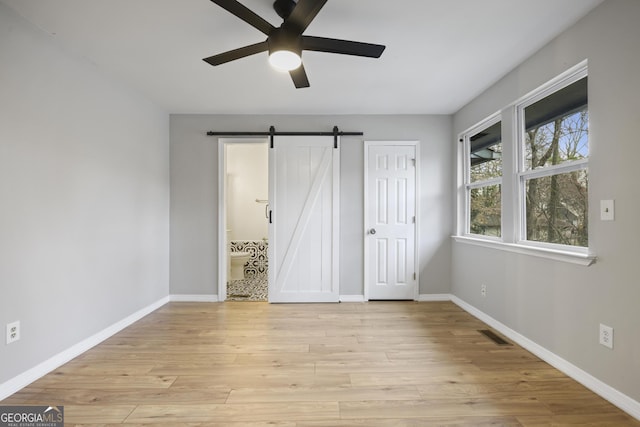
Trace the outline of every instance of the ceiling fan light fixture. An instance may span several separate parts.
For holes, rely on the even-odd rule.
[[[280,71],[287,72],[298,68],[301,64],[301,58],[299,54],[290,50],[277,50],[270,53],[269,58],[269,63],[275,68]]]

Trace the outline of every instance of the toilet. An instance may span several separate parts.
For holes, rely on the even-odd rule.
[[[251,253],[247,252],[229,252],[230,263],[230,267],[229,280],[240,280],[245,278],[244,272],[244,268],[245,264],[250,260]]]

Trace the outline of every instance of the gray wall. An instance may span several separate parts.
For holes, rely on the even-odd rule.
[[[271,124],[281,131],[330,131],[335,124],[343,131],[364,131],[364,137],[343,137],[341,149],[341,194],[340,295],[363,295],[363,242],[364,238],[363,209],[364,140],[421,140],[421,179],[420,294],[450,293],[450,241],[453,199],[450,168],[453,154],[450,116],[257,116],[171,115],[171,293],[191,295],[217,295],[218,147],[217,138],[205,136],[207,130],[224,131],[268,131]]]
[[[0,326],[2,330],[0,348],[0,384],[16,376],[168,295],[169,229],[169,120],[167,114],[99,73],[94,65],[60,48],[49,36],[29,25],[0,2],[0,223]],[[21,340],[10,345],[4,343],[5,323],[21,321]]]
[[[455,135],[492,113],[504,107],[584,59],[589,61],[590,159],[589,197],[590,201],[590,245],[598,258],[596,265],[585,267],[457,243],[452,246],[452,293],[530,339],[636,400],[640,401],[640,286],[638,279],[638,261],[640,193],[637,177],[637,163],[640,86],[638,79],[640,75],[640,2],[636,0],[608,0],[456,114],[453,121]],[[615,347],[610,350],[598,344],[599,322],[614,327]],[[614,222],[599,221],[599,201],[603,199],[615,199],[616,217]],[[488,286],[487,298],[480,297],[480,283]]]

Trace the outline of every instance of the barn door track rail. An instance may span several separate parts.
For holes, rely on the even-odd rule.
[[[338,137],[343,136],[362,136],[364,132],[348,132],[340,131],[337,126],[333,126],[333,132],[284,132],[276,131],[274,126],[271,125],[268,132],[220,132],[208,131],[206,136],[231,137],[242,137],[265,136],[270,137],[270,148],[274,148],[274,136],[334,136],[334,148],[338,149]]]

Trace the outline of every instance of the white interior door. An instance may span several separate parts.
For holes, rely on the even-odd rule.
[[[269,166],[270,173],[269,192],[271,215],[269,234],[269,302],[337,302],[339,298],[338,277],[339,211],[339,149],[335,148],[333,137],[308,136],[275,136],[274,148],[270,149]]]
[[[418,292],[417,285],[418,281],[416,265],[417,259],[416,241],[417,197],[417,142],[365,142],[365,298],[371,300],[417,300]]]

